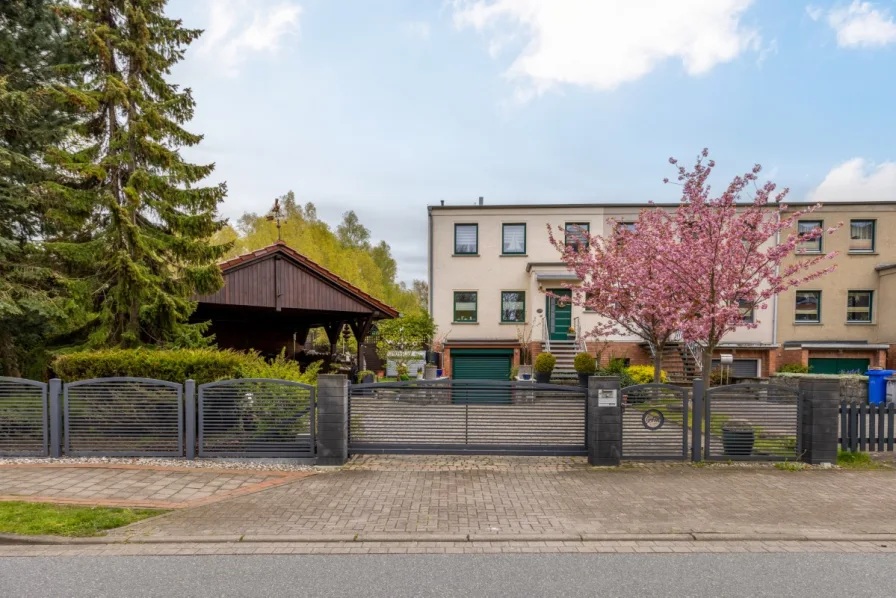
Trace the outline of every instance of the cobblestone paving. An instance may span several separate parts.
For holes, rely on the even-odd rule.
[[[168,508],[180,508],[202,504],[267,488],[309,475],[309,473],[253,472],[224,470],[165,468],[138,466],[59,466],[15,465],[0,467],[0,500],[25,500],[36,502]]]
[[[686,465],[623,468],[618,470],[590,469],[581,459],[406,457],[366,458],[354,460],[348,467],[259,492],[177,512],[112,533],[121,536],[206,536],[227,535],[347,537],[357,534],[403,534],[414,533],[529,536],[536,534],[685,533],[843,534],[896,533],[896,519],[882,515],[883,497],[896,495],[896,471],[818,470],[795,472],[759,467],[696,468]]]

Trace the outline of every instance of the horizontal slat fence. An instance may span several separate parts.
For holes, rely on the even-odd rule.
[[[47,384],[38,381],[7,377],[0,377],[0,456],[30,456],[41,457],[48,456],[48,415]]]
[[[840,405],[840,427],[839,442],[842,450],[855,452],[860,451],[893,451],[896,440],[896,427],[893,422],[896,418],[896,404],[890,403],[883,403],[875,405],[870,405],[862,403],[842,401]]]

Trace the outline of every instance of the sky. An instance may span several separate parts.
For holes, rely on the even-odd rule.
[[[393,249],[403,281],[426,277],[426,206],[432,204],[474,204],[481,195],[487,204],[676,201],[677,189],[661,181],[674,174],[667,160],[673,155],[687,164],[706,146],[717,161],[716,186],[761,162],[764,176],[791,190],[790,201],[845,201],[896,200],[896,0],[852,0],[811,3],[797,0],[196,0],[170,0],[166,13],[205,31],[171,75],[174,81],[192,89],[198,106],[189,130],[206,135],[201,145],[184,152],[192,160],[217,164],[211,182],[226,181],[229,191],[221,213],[233,221],[245,211],[267,212],[275,197],[293,189],[300,201],[316,203],[320,217],[335,227],[345,210],[355,210],[376,241],[386,240]]]

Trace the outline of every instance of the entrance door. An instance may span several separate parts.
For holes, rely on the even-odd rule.
[[[572,306],[570,300],[564,300],[563,298],[567,297],[571,298],[571,289],[548,289],[548,292],[558,297],[550,296],[546,296],[546,312],[548,321],[550,340],[566,340],[568,337],[568,331],[572,323]]]

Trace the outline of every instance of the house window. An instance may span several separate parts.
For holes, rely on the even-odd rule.
[[[617,230],[625,230],[630,232],[634,232],[636,228],[636,222],[617,222]]]
[[[872,313],[873,291],[849,291],[847,299],[847,322],[872,322]]]
[[[456,291],[454,294],[454,322],[477,322],[477,292],[463,291]]]
[[[850,238],[849,251],[855,253],[870,253],[874,252],[875,244],[875,220],[850,220]]]
[[[817,229],[823,228],[823,221],[819,220],[802,220],[798,222],[798,236],[801,237],[813,232]],[[803,251],[809,253],[820,253],[822,250],[822,240],[820,236],[812,240],[802,241],[798,244],[798,248]]]
[[[525,293],[520,291],[506,291],[501,293],[501,322],[514,323],[525,323]]]
[[[502,253],[506,255],[522,255],[526,253],[526,224],[523,223],[519,224],[503,224],[502,243]]]
[[[821,291],[797,291],[795,305],[795,322],[820,322]]]
[[[583,308],[585,312],[594,313],[594,309],[590,305],[591,300],[594,298],[594,293],[586,292],[584,297],[585,303]]]
[[[754,323],[754,307],[751,302],[744,300],[739,300],[739,306],[741,317],[742,322],[747,323]]]
[[[478,224],[455,224],[455,254],[460,255],[474,255],[478,253]]]
[[[587,248],[587,236],[590,231],[590,223],[565,223],[565,245],[568,247],[573,247],[577,252]]]

